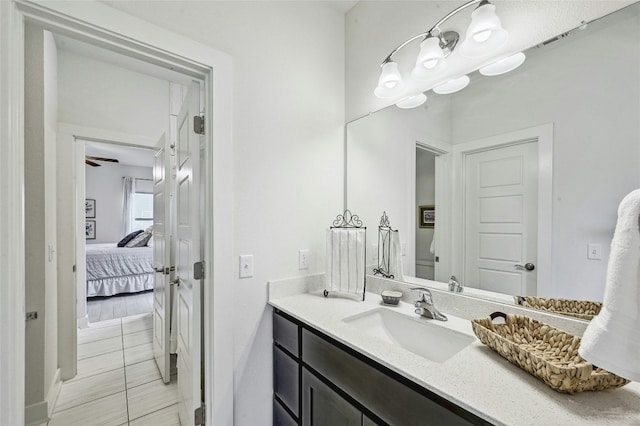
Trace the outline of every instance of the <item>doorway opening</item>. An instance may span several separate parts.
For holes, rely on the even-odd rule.
[[[111,143],[77,140],[85,145],[84,189],[85,195],[85,279],[79,278],[80,283],[85,282],[86,298],[86,311],[89,324],[125,317],[153,313],[154,268],[153,263],[153,244],[152,233],[154,221],[153,171],[155,151],[148,147],[123,145]],[[78,271],[78,275],[82,275],[83,271]],[[78,292],[82,291],[79,285]]]
[[[27,134],[30,145],[25,155],[25,172],[28,176],[41,162],[47,179],[55,181],[55,185],[45,186],[53,196],[43,197],[44,209],[55,209],[57,213],[44,227],[57,235],[57,240],[44,240],[51,247],[76,247],[57,256],[56,265],[74,264],[73,271],[57,266],[44,285],[58,290],[41,294],[27,292],[26,304],[48,297],[59,309],[41,311],[51,331],[43,339],[46,350],[37,355],[28,350],[24,355],[27,367],[40,362],[53,366],[45,374],[43,388],[34,390],[27,372],[26,411],[27,423],[71,424],[82,418],[88,422],[119,416],[117,422],[154,418],[159,412],[191,424],[205,396],[200,375],[203,349],[201,329],[192,324],[203,324],[202,278],[189,276],[193,264],[204,258],[203,227],[205,204],[203,180],[207,170],[193,118],[204,113],[201,100],[203,81],[49,31],[36,25],[26,25],[26,45],[41,49],[27,49],[25,82],[29,88],[41,72],[44,116],[27,114],[26,125],[45,128],[46,141],[39,146],[31,133]],[[40,187],[32,183],[26,190],[27,199],[34,199],[27,210],[27,216],[35,212]],[[38,105],[37,89],[30,93],[27,112]],[[27,345],[38,345],[39,336],[27,330]],[[135,395],[164,394],[151,404]],[[40,240],[27,240],[27,249],[37,250]],[[43,389],[47,393],[46,406],[37,401]],[[180,244],[190,246],[186,256],[177,248]],[[178,314],[189,324],[180,331]],[[184,312],[176,312],[177,298],[182,302]],[[189,228],[180,234],[179,220]],[[184,285],[180,292],[171,287],[173,283]],[[66,309],[77,300],[77,309]],[[49,249],[49,264],[54,259]],[[33,287],[37,279],[27,281]]]
[[[416,148],[416,183],[415,206],[417,214],[418,222],[415,233],[415,265],[416,277],[425,279],[434,280],[435,276],[435,262],[436,244],[435,237],[435,215],[432,220],[431,214],[435,214],[436,200],[436,180],[435,165],[438,154],[419,145]]]

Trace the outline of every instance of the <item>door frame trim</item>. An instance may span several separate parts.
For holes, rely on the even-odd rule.
[[[185,73],[204,80],[207,117],[205,128],[205,244],[206,274],[203,306],[204,310],[205,368],[206,422],[213,424],[233,424],[233,416],[233,377],[232,334],[224,325],[234,312],[228,301],[232,300],[233,264],[231,255],[233,244],[233,193],[228,183],[233,181],[232,151],[232,58],[227,54],[95,1],[50,3],[42,0],[15,0],[0,3],[0,38],[3,54],[0,58],[0,148],[4,154],[0,158],[0,197],[3,207],[0,217],[0,264],[6,280],[14,286],[0,286],[0,351],[3,355],[0,364],[0,410],[6,423],[24,424],[24,336],[25,295],[24,264],[24,40],[25,22],[32,22],[53,32],[58,32],[156,64],[170,64]]]
[[[464,194],[463,190],[465,161],[468,155],[487,150],[515,145],[528,141],[537,140],[538,146],[538,212],[537,279],[537,294],[553,294],[552,270],[553,190],[553,141],[554,123],[547,123],[541,125],[492,136],[460,144],[453,145],[454,194],[452,212],[452,244],[451,249],[452,271],[457,271],[464,283],[463,257],[464,253]]]

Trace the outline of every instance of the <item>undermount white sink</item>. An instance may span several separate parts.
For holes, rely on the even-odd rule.
[[[472,343],[475,339],[471,336],[431,323],[430,320],[423,319],[417,316],[414,318],[407,315],[382,308],[379,308],[342,319],[344,322],[356,327],[362,332],[370,336],[378,338],[394,345],[398,345],[405,349],[434,362],[442,363]]]

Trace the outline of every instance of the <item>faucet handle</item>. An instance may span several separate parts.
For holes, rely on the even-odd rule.
[[[424,302],[432,305],[433,303],[432,295],[429,289],[422,287],[413,287],[415,288],[410,288],[410,290],[415,291],[419,291],[420,293],[420,298],[417,302]]]

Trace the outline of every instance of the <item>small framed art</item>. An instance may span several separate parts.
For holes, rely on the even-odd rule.
[[[94,199],[86,199],[85,202],[85,210],[86,218],[96,218],[96,200]]]
[[[85,234],[86,240],[91,240],[96,239],[96,221],[94,220],[88,220],[86,221],[85,230]]]
[[[419,220],[418,220],[420,228],[434,228],[435,224],[435,205],[423,205],[419,207]]]

